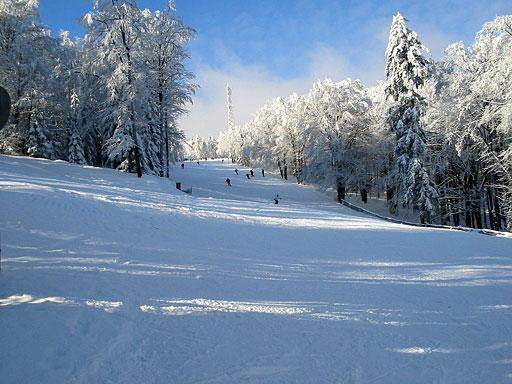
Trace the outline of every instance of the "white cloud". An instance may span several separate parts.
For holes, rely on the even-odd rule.
[[[198,90],[189,114],[181,118],[180,126],[189,137],[196,134],[203,136],[213,135],[217,136],[220,131],[225,129],[227,117],[225,85],[229,83],[232,89],[235,118],[237,124],[243,124],[267,101],[276,97],[285,97],[293,93],[303,94],[308,92],[314,81],[328,77],[338,81],[348,77],[360,78],[364,81],[375,81],[375,71],[368,68],[354,68],[346,58],[331,47],[323,45],[314,49],[308,57],[310,63],[307,72],[293,78],[283,78],[275,75],[262,65],[243,65],[237,57],[225,51],[219,52],[221,65],[217,68],[206,64],[200,64],[196,70],[196,81],[202,87]]]
[[[447,33],[445,33],[428,25],[420,25],[417,30],[420,40],[429,50],[432,56],[435,60],[439,60],[443,57],[445,49],[451,44],[457,41],[457,38]]]

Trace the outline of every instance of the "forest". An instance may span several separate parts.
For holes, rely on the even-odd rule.
[[[512,231],[512,16],[500,16],[484,24],[469,47],[460,42],[448,46],[442,59],[434,60],[401,13],[393,17],[386,54],[385,81],[370,87],[350,78],[340,81],[318,80],[307,94],[275,98],[260,108],[246,124],[238,125],[234,122],[231,89],[227,89],[227,127],[217,138],[186,138],[178,123],[198,87],[186,65],[188,58],[187,46],[196,32],[181,21],[172,2],[162,11],[140,9],[135,0],[97,0],[81,20],[86,30],[84,37],[72,39],[64,30],[57,39],[40,20],[37,0],[2,0],[0,4],[0,77],[12,100],[11,120],[0,132],[0,153],[55,159],[136,173],[170,177],[170,164],[186,156],[197,158],[225,156],[235,162],[276,171],[284,178],[335,189],[341,203],[348,193],[357,193],[365,203],[368,196],[386,200],[390,214],[395,215],[405,209],[417,211],[420,222]]]
[[[86,29],[84,38],[71,40],[68,32],[62,31],[59,38],[52,37],[51,31],[40,22],[37,0],[1,0],[0,5],[0,77],[12,100],[11,120],[0,132],[0,153],[66,160],[73,163],[113,168],[139,174],[151,174],[169,177],[169,165],[178,157],[184,142],[184,133],[178,128],[177,121],[197,88],[193,81],[193,75],[184,67],[188,56],[186,45],[196,32],[178,18],[172,0],[164,11],[141,10],[135,0],[95,0],[91,9],[81,20]]]
[[[218,153],[230,157],[233,161],[278,170],[283,178],[294,177],[298,183],[309,183],[336,189],[340,203],[348,192],[359,193],[364,203],[369,194],[386,200],[391,215],[403,209],[411,209],[417,212],[422,223],[432,223],[498,230],[512,230],[512,59],[512,16],[501,16],[485,24],[470,47],[458,42],[447,47],[441,60],[433,60],[417,34],[407,26],[407,20],[399,13],[393,17],[386,54],[385,80],[374,87],[366,87],[358,80],[346,79],[338,82],[328,79],[317,81],[306,95],[293,94],[288,97],[273,99],[257,111],[249,122],[241,126],[234,125],[232,114],[228,114],[228,128],[219,135]]]

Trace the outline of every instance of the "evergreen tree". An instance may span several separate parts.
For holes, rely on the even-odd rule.
[[[68,145],[69,149],[68,161],[71,163],[81,164],[82,165],[86,163],[83,147],[83,143],[79,127],[79,114],[80,116],[79,108],[80,108],[78,96],[74,90],[71,95],[71,101],[69,121],[69,130],[71,134],[70,140]]]
[[[29,122],[30,126],[28,133],[27,144],[27,154],[32,157],[41,158],[54,159],[55,150],[52,142],[50,141],[48,129],[43,114],[36,109],[32,114]]]
[[[399,13],[393,17],[388,46],[386,52],[387,60],[386,71],[387,81],[386,94],[396,102],[389,111],[389,119],[392,131],[396,133],[396,145],[395,150],[396,164],[391,176],[394,189],[394,197],[391,201],[391,210],[395,211],[399,202],[405,206],[410,204],[419,209],[422,222],[430,222],[437,205],[438,194],[424,164],[426,156],[426,137],[420,123],[420,115],[426,104],[420,92],[428,77],[428,61],[423,57],[422,53],[425,49],[417,37],[416,33],[406,28],[406,20]]]

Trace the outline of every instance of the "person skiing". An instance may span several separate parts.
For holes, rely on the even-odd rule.
[[[252,169],[251,168],[250,173],[251,177],[254,177],[254,173]]]
[[[264,169],[261,169],[262,177],[266,176],[265,175]]]
[[[247,179],[251,180],[250,179],[250,174],[247,173],[246,175]]]
[[[226,180],[227,185],[230,187],[231,185],[231,181],[228,177]]]
[[[198,160],[197,162],[198,166],[200,163]]]
[[[184,163],[182,163],[181,166],[182,169],[184,169]]]
[[[279,198],[280,200],[279,194],[276,194],[276,195],[273,200],[274,200],[274,204],[278,204],[279,202]]]
[[[235,168],[235,172],[237,176],[239,174],[238,169]]]

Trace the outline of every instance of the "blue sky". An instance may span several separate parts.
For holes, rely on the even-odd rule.
[[[399,11],[410,20],[409,27],[417,31],[421,39],[431,50],[434,57],[439,58],[447,44],[461,40],[469,44],[485,21],[492,20],[496,15],[511,14],[512,0],[494,0],[490,2],[454,0],[400,1],[281,0],[176,0],[178,15],[198,32],[190,47],[191,57],[189,68],[196,73],[200,88],[190,114],[180,123],[188,134],[216,134],[225,127],[225,102],[224,89],[227,81],[232,85],[236,119],[242,124],[265,100],[278,96],[286,96],[292,92],[305,93],[315,80],[328,77],[338,80],[347,77],[358,78],[370,86],[384,76],[384,54],[392,15]],[[79,17],[91,7],[92,0],[40,0],[40,10],[42,21],[55,31],[66,29],[76,36],[85,33],[78,23]],[[154,9],[163,8],[167,0],[138,0],[139,6]]]

